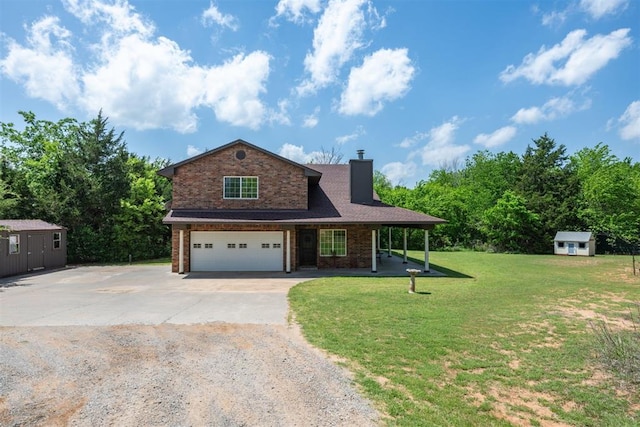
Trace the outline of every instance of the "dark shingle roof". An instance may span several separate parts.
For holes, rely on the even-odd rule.
[[[169,224],[192,223],[262,223],[295,224],[327,223],[336,224],[373,224],[422,227],[429,227],[446,221],[432,216],[393,206],[382,203],[375,194],[373,204],[358,204],[350,202],[350,165],[305,165],[322,174],[319,185],[314,185],[309,190],[309,210],[173,210],[165,217],[164,222]]]
[[[0,226],[6,227],[11,231],[35,231],[56,230],[60,230],[65,228],[63,227],[40,220],[4,220],[0,219]]]

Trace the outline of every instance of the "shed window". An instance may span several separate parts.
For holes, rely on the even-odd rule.
[[[320,256],[326,257],[327,256],[346,256],[347,252],[346,237],[346,230],[341,229],[331,230],[320,230],[319,237],[320,235]]]
[[[564,248],[564,242],[558,242],[558,248]]]
[[[9,237],[9,254],[19,254],[20,244],[20,235],[16,234],[10,234]]]
[[[580,249],[584,249],[586,246],[586,244],[584,243],[579,243],[579,247]]]
[[[223,197],[226,199],[258,199],[258,177],[244,176],[240,177],[236,176],[228,176],[224,178],[224,192]]]
[[[61,247],[61,232],[54,232],[53,235],[53,249],[60,249]]]

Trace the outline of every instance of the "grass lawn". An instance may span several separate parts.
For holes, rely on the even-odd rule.
[[[356,380],[365,394],[376,402],[388,425],[419,426],[499,426],[503,425],[562,426],[640,426],[640,385],[605,368],[598,356],[599,347],[592,324],[605,321],[611,333],[633,333],[634,323],[639,329],[640,276],[633,276],[630,256],[571,257],[494,254],[471,252],[431,252],[432,265],[456,272],[455,277],[417,277],[416,294],[407,294],[409,278],[326,278],[304,283],[291,289],[289,296],[291,306],[306,338],[313,344],[328,351],[355,373]],[[410,253],[420,261],[422,253]]]

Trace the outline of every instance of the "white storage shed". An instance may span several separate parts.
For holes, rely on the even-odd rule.
[[[592,232],[579,232],[563,231],[557,233],[554,240],[554,254],[561,255],[584,256],[595,256],[595,238]]]

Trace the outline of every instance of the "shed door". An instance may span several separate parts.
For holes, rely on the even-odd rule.
[[[273,232],[209,232],[193,231],[190,235],[190,253],[191,271],[283,271],[283,233],[279,231]]]
[[[576,250],[575,243],[568,243],[568,255],[576,255]]]
[[[28,270],[35,270],[44,268],[44,234],[28,234],[27,249],[27,266]]]

